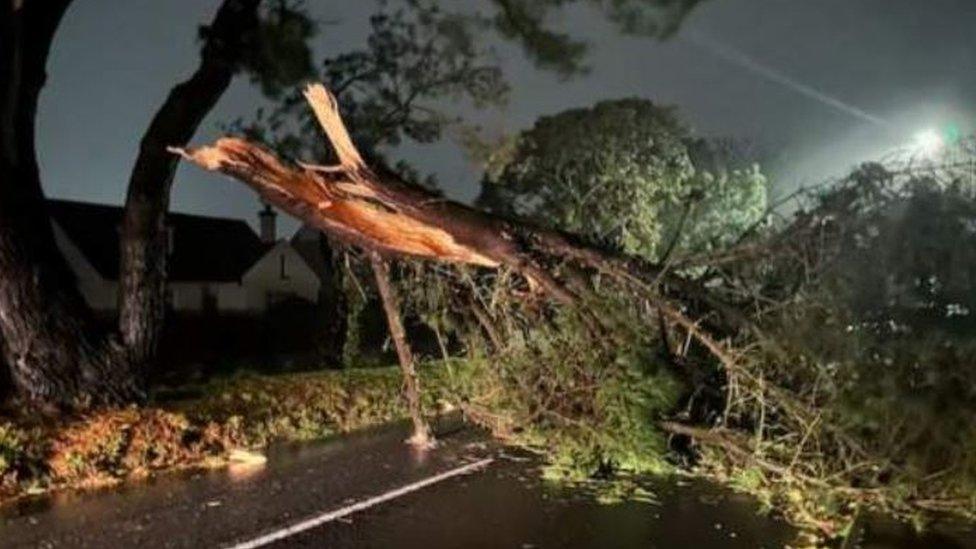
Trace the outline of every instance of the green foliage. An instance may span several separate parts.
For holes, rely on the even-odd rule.
[[[486,280],[466,270],[416,265],[397,281],[407,310],[421,318],[445,339],[460,342],[467,352],[467,358],[450,362],[447,368],[449,395],[459,402],[467,416],[514,442],[541,450],[549,462],[548,477],[575,481],[626,474],[661,473],[669,468],[666,462],[667,445],[656,423],[675,408],[684,388],[657,355],[658,344],[656,332],[646,330],[638,309],[609,287],[577,307],[551,307],[513,297],[517,280],[505,273]],[[482,307],[503,347],[493,349],[470,314],[472,307]],[[598,302],[600,313],[599,328],[590,314]],[[473,291],[477,294],[469,299],[463,296]]]
[[[486,39],[493,30],[504,40],[516,41],[537,65],[567,76],[581,72],[587,44],[551,27],[548,20],[551,12],[571,3],[590,4],[624,31],[664,38],[671,35],[700,0],[551,0],[526,2],[522,0],[490,0],[490,15],[478,10],[447,9],[434,0],[382,0],[378,12],[370,19],[371,31],[364,48],[330,55],[316,67],[307,44],[317,30],[300,0],[279,0],[266,4],[255,38],[247,41],[244,67],[275,105],[269,110],[259,109],[252,121],[238,120],[231,125],[233,129],[270,144],[284,154],[309,161],[330,162],[333,154],[323,144],[319,128],[295,84],[302,80],[319,79],[338,96],[345,120],[361,150],[371,157],[380,157],[383,146],[397,146],[405,137],[424,144],[439,140],[446,126],[461,123],[459,118],[447,114],[439,104],[449,100],[481,107],[503,104],[509,90]],[[397,169],[418,178],[406,165]]]
[[[362,369],[352,368],[340,371],[282,376],[247,376],[215,381],[201,389],[207,397],[177,404],[182,411],[192,417],[202,418],[222,424],[231,423],[235,425],[243,442],[249,446],[263,446],[274,440],[308,440],[388,422],[406,415],[404,403],[400,397],[401,381],[398,368],[387,367]],[[431,383],[430,395],[438,394],[435,376]]]
[[[41,442],[44,438],[42,430],[30,424],[21,424],[17,422],[0,419],[0,502],[13,494],[36,491],[39,478],[46,474],[47,467],[44,461],[48,450],[47,446]]]
[[[534,127],[519,136],[513,152],[506,152],[504,169],[493,169],[485,180],[479,204],[498,213],[531,219],[652,260],[660,259],[674,242],[685,252],[701,252],[728,244],[763,217],[766,205],[765,179],[755,166],[744,168],[728,165],[729,155],[701,140],[693,140],[674,109],[636,98],[598,103],[591,109],[575,109],[538,120]]]
[[[666,39],[674,33],[686,17],[702,0],[491,0],[497,11],[492,21],[494,27],[503,37],[521,44],[527,55],[540,67],[552,70],[565,77],[585,71],[586,67],[584,60],[588,45],[569,33],[552,28],[549,21],[552,10],[574,4],[586,4],[603,13],[605,17],[619,26],[625,32]]]
[[[967,340],[974,327],[972,311],[976,308],[976,221],[976,197],[973,190],[958,184],[943,188],[931,179],[912,179],[895,195],[864,216],[857,230],[852,232],[830,275],[834,285],[857,318],[857,329],[894,335],[898,332],[936,332],[945,337]]]
[[[867,454],[883,463],[876,471],[859,475],[859,482],[874,485],[902,486],[911,492],[950,489],[930,476],[951,477],[952,488],[964,493],[976,489],[976,461],[973,457],[976,429],[970,419],[976,412],[976,348],[971,342],[975,326],[970,311],[976,306],[975,249],[976,194],[958,181],[944,186],[929,178],[912,177],[897,182],[891,173],[875,168],[856,173],[857,185],[869,190],[851,215],[855,219],[838,240],[836,256],[821,273],[779,334],[780,341],[790,346],[792,352],[807,359],[798,370],[813,369],[830,380],[819,384],[830,398],[825,409],[831,423],[857,439]],[[806,342],[797,341],[797,336],[809,338]],[[828,195],[821,199],[828,202],[835,199]]]
[[[10,423],[0,423],[0,479],[3,479],[13,472],[25,451],[25,437],[23,432]]]
[[[294,87],[313,74],[312,57],[310,43],[316,32],[316,26],[307,13],[303,0],[267,0],[263,2],[223,2],[220,9],[222,14],[215,19],[214,24],[200,27],[198,34],[203,47],[203,56],[207,63],[220,64],[226,68],[247,75],[253,84],[257,85],[265,96],[272,99],[278,99],[284,90]]]
[[[974,294],[976,194],[971,172],[928,167],[897,169],[871,163],[813,196],[791,223],[761,238],[771,248],[762,259],[721,272],[722,288],[762,296],[754,302],[759,338],[742,338],[753,345],[727,373],[727,425],[749,433],[755,462],[744,464],[720,450],[707,453],[708,470],[771,502],[793,520],[823,537],[842,536],[862,507],[885,511],[921,524],[937,510],[976,517],[976,430],[971,419],[976,412],[976,348],[972,343]]]
[[[690,201],[686,202],[686,208],[662,207],[659,212],[662,225],[671,239],[677,237],[673,249],[688,253],[703,253],[725,249],[733,245],[747,232],[762,222],[767,214],[767,182],[758,165],[745,158],[739,158],[734,142],[693,139],[688,142],[689,155],[695,170],[694,176],[685,185]]]
[[[316,25],[306,12],[304,2],[287,0],[268,0],[262,4],[259,15],[259,20],[255,34],[245,45],[243,68],[252,82],[258,86],[266,97],[274,99],[279,98],[285,92],[313,75],[313,64],[310,43],[317,31]]]
[[[667,470],[665,441],[656,424],[676,407],[682,387],[652,353],[646,334],[633,333],[616,333],[613,342],[596,342],[586,336],[586,327],[576,319],[558,317],[552,325],[535,327],[527,331],[524,349],[513,349],[505,364],[517,387],[522,389],[529,380],[543,379],[550,388],[541,395],[520,394],[524,414],[538,408],[536,421],[523,423],[528,426],[523,440],[546,448],[552,467],[550,473],[576,480],[623,471],[633,473],[660,473]],[[541,408],[548,402],[551,411]]]
[[[383,2],[381,11],[370,18],[371,31],[365,48],[343,53],[324,59],[311,77],[325,83],[338,97],[345,121],[361,150],[370,155],[377,155],[380,146],[396,146],[405,136],[421,144],[438,140],[445,126],[456,120],[431,106],[431,102],[443,99],[466,99],[477,105],[498,104],[506,99],[507,88],[497,67],[487,62],[488,54],[477,38],[480,26],[476,18],[440,8],[437,2],[423,0],[405,0],[401,2]],[[313,159],[324,163],[331,160],[331,151],[327,149],[317,122],[308,109],[300,90],[294,89],[282,97],[270,112],[259,110],[254,120],[246,124],[237,121],[238,129],[269,143],[285,154],[308,161]]]
[[[277,440],[310,440],[390,422],[407,416],[399,367],[389,367],[274,376],[249,375],[215,380],[201,386],[180,387],[171,393],[180,397],[171,400],[165,390],[156,395],[154,405],[143,408],[104,410],[73,418],[39,422],[29,415],[0,421],[0,502],[29,494],[58,489],[100,486],[168,470],[226,465],[231,450],[263,446]],[[421,366],[420,373],[425,387],[424,408],[433,413],[447,400],[448,378],[442,366]]]

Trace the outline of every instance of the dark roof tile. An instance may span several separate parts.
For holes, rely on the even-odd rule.
[[[243,274],[269,249],[245,221],[184,214],[170,214],[167,221],[174,231],[174,247],[169,263],[169,279],[173,281],[211,281],[216,282],[239,281]],[[122,207],[61,200],[49,200],[48,205],[51,216],[103,277],[112,280],[118,280],[119,264],[119,229],[122,217]]]

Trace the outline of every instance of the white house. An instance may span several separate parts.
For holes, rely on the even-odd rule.
[[[312,302],[317,302],[320,286],[320,280],[317,274],[308,264],[303,256],[299,254],[289,241],[280,240],[266,251],[264,255],[247,270],[242,277],[241,287],[244,288],[249,309],[262,309],[271,304],[288,299],[297,297]]]
[[[283,300],[302,299],[313,303],[317,300],[321,283],[316,270],[309,265],[310,260],[298,252],[289,241],[276,239],[275,213],[267,208],[260,213],[262,236],[258,236],[245,221],[184,214],[169,214],[168,300],[173,310],[183,312],[217,312],[256,314]],[[81,292],[94,310],[111,313],[117,309],[119,258],[119,229],[123,212],[121,207],[50,199],[48,203],[56,241],[75,275]]]

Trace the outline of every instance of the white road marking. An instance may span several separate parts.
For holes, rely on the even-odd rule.
[[[253,539],[230,546],[227,549],[255,549],[311,529],[408,494],[456,476],[467,474],[487,466],[493,462],[494,458],[486,458],[404,486],[347,506],[336,510],[327,512]]]

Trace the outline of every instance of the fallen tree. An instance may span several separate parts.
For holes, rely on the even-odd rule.
[[[247,184],[265,200],[299,219],[328,233],[343,242],[387,255],[399,255],[468,264],[491,268],[506,265],[521,273],[561,301],[572,301],[572,293],[543,269],[532,255],[531,243],[518,241],[516,228],[509,223],[404,182],[389,172],[379,172],[368,166],[354,145],[341,119],[335,98],[321,86],[310,86],[305,93],[333,147],[340,163],[333,166],[289,165],[261,146],[239,138],[222,138],[213,145],[190,150],[173,149],[204,168],[225,173]]]
[[[389,170],[368,166],[354,145],[340,115],[336,99],[321,85],[310,85],[305,94],[338,158],[337,165],[289,164],[261,145],[239,138],[225,136],[212,145],[189,149],[173,148],[169,150],[208,170],[222,172],[250,186],[262,199],[344,243],[389,256],[402,256],[494,268],[505,266],[522,275],[533,289],[540,289],[558,302],[574,304],[586,289],[585,271],[595,271],[648,292],[665,281],[679,296],[704,301],[714,308],[724,309],[723,304],[697,285],[646,261],[587,244],[567,234],[480,211],[407,182]],[[558,263],[564,266],[557,275],[551,267]],[[734,311],[722,310],[723,316],[736,317]]]
[[[701,340],[707,349],[725,356],[721,346],[655,289],[664,281],[675,291],[722,309],[721,304],[697,286],[646,262],[583,243],[568,235],[485,213],[446,198],[406,182],[390,171],[368,165],[355,146],[341,118],[336,98],[320,85],[310,85],[304,94],[331,144],[338,162],[330,167],[286,162],[259,144],[235,137],[222,138],[212,145],[187,150],[176,148],[170,150],[208,170],[221,172],[243,182],[257,192],[262,199],[340,241],[386,257],[419,258],[491,269],[506,268],[523,277],[531,294],[542,295],[563,305],[579,305],[591,289],[590,275],[598,273],[609,276],[652,302],[669,320],[690,330],[691,337]],[[592,332],[602,330],[597,315],[589,314],[586,322]],[[402,360],[406,376],[410,378],[407,362]]]

